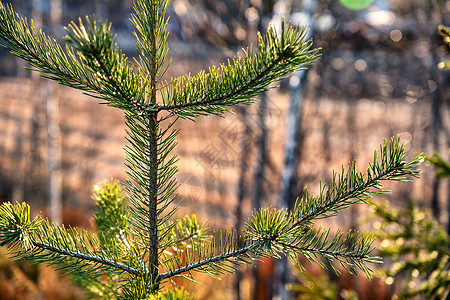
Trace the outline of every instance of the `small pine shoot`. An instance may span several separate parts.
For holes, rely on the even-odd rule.
[[[173,153],[178,132],[173,125],[181,118],[193,120],[199,116],[222,115],[238,104],[249,104],[255,101],[257,95],[272,88],[274,83],[294,72],[306,68],[318,58],[318,49],[312,49],[312,40],[306,40],[307,28],[292,28],[291,24],[282,23],[280,33],[270,27],[264,36],[258,34],[258,44],[243,51],[243,55],[217,67],[212,67],[193,76],[187,75],[164,81],[163,77],[169,67],[166,12],[168,0],[135,0],[132,20],[138,56],[132,63],[118,47],[110,30],[111,24],[93,16],[70,23],[66,28],[66,45],[61,45],[41,31],[36,31],[32,22],[20,17],[11,6],[0,3],[0,29],[1,45],[24,60],[44,77],[76,89],[124,112],[128,144],[125,148],[128,180],[122,185],[115,181],[107,181],[94,187],[94,198],[98,209],[94,216],[97,231],[93,233],[50,223],[39,215],[32,220],[28,204],[3,203],[0,207],[0,245],[7,246],[14,259],[26,259],[55,266],[73,276],[76,283],[83,287],[90,298],[98,299],[184,299],[188,297],[184,291],[163,290],[161,285],[179,276],[194,280],[193,272],[203,272],[218,277],[227,272],[231,272],[262,257],[278,257],[285,255],[295,262],[300,254],[311,261],[339,272],[333,263],[337,262],[350,272],[362,272],[370,277],[372,272],[368,264],[379,262],[379,258],[372,255],[373,235],[356,232],[334,232],[326,228],[317,228],[315,221],[334,216],[350,205],[366,201],[374,193],[387,193],[381,183],[386,180],[407,181],[419,175],[417,167],[422,160],[421,154],[405,162],[405,148],[397,137],[383,142],[366,172],[357,172],[354,162],[334,175],[331,184],[321,186],[318,196],[312,196],[306,190],[291,211],[268,208],[255,211],[247,222],[241,238],[233,228],[215,233],[205,223],[199,224],[195,216],[171,220],[178,207],[173,204],[178,184],[175,178],[177,158]]]

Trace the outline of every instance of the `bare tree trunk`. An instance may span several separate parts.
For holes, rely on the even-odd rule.
[[[55,83],[47,81],[46,84],[46,93],[45,97],[46,109],[47,143],[48,153],[47,165],[48,171],[48,194],[50,210],[50,221],[61,224],[62,220],[62,193],[61,154],[60,128],[59,125],[59,100],[56,95],[55,90]],[[50,26],[55,34],[56,30],[56,27],[60,25],[62,17],[62,7],[61,0],[50,0],[51,14]]]
[[[283,169],[281,179],[281,183],[280,202],[279,209],[284,209],[288,210],[292,207],[294,199],[293,192],[296,186],[295,182],[298,180],[298,168],[300,157],[300,142],[302,122],[302,112],[305,89],[304,83],[306,76],[306,70],[302,70],[297,72],[292,76],[290,81],[291,85],[291,100],[287,117],[286,128],[286,140],[285,144]],[[289,281],[289,261],[285,256],[281,260],[277,260],[275,268],[276,275],[274,285],[274,295],[277,299],[286,300],[291,298],[290,293],[284,288]],[[303,9],[307,18],[301,21],[306,24],[310,24],[310,19],[312,15],[312,10],[313,4],[311,0],[306,0],[303,4]]]
[[[244,126],[244,130],[242,138],[241,159],[239,180],[238,187],[238,201],[235,213],[236,221],[235,229],[240,235],[241,231],[241,227],[243,219],[242,212],[243,203],[246,197],[247,191],[246,184],[249,184],[246,181],[247,174],[249,167],[251,140],[251,135],[252,135],[247,107],[239,107],[239,111],[242,117],[242,121]],[[247,23],[246,42],[247,45],[257,42],[254,38],[258,29],[258,25],[261,21],[261,10],[255,10],[256,14],[245,14]],[[241,288],[240,284],[243,278],[242,273],[239,269],[236,273],[234,289],[237,300],[241,300]],[[241,7],[242,11],[250,11],[250,8],[254,9],[254,8],[249,1],[241,1]],[[258,268],[256,266],[253,270],[254,285],[257,286],[256,277]],[[254,195],[252,204],[259,201],[256,197],[259,199],[262,195]]]
[[[447,234],[450,235],[450,192],[448,191],[447,190],[448,195],[447,193],[448,200],[447,198],[447,217],[448,215],[447,224]]]
[[[246,109],[247,108],[239,107],[239,114],[241,115],[242,121],[245,127],[242,137],[242,146],[240,154],[241,156],[238,187],[237,203],[235,209],[235,215],[236,219],[235,224],[235,229],[238,234],[241,235],[242,213],[242,209],[243,205],[246,195],[246,176],[248,168],[248,163],[250,155],[250,139],[251,131],[250,126],[248,120],[248,115]],[[241,282],[243,277],[241,271],[237,270],[235,275],[234,288],[235,292],[236,300],[241,300]]]
[[[23,131],[22,131],[25,118],[23,114],[23,109],[22,105],[12,105],[13,109],[11,111],[11,119],[13,130],[14,151],[11,157],[12,157],[17,167],[12,174],[12,199],[11,199],[13,203],[20,203],[24,201],[25,175],[25,165],[26,161],[24,153]],[[21,60],[17,58],[19,67],[21,67],[18,76],[19,80],[25,80],[24,64]],[[24,95],[25,93],[22,82],[19,82],[17,90],[17,95]]]
[[[440,153],[440,133],[442,126],[442,117],[441,113],[443,100],[440,86],[438,78],[432,78],[438,83],[437,87],[432,96],[431,115],[432,137],[432,148],[434,153]],[[439,201],[439,188],[441,184],[441,179],[435,176],[433,179],[432,190],[431,208],[432,208],[433,215],[438,222],[440,218],[440,211],[441,209]],[[437,64],[437,56],[433,54],[433,64]],[[430,71],[431,75],[436,72]]]
[[[267,140],[268,132],[266,124],[267,106],[267,92],[260,95],[258,118],[258,123],[260,131],[260,134],[257,141],[257,151],[256,168],[253,179],[254,186],[253,187],[254,190],[252,202],[252,206],[255,210],[259,210],[262,206],[262,201],[265,195],[264,191],[264,187],[267,150]],[[259,291],[261,295],[264,294],[266,299],[272,299],[273,287],[267,282],[261,282],[258,275],[261,269],[256,266],[253,270],[253,275],[255,283],[255,296],[257,296]]]
[[[283,170],[281,178],[281,196],[280,209],[289,209],[292,204],[292,190],[297,174],[297,167],[299,162],[300,152],[298,148],[298,144],[301,131],[301,115],[303,103],[303,94],[304,90],[300,82],[305,75],[303,71],[293,75],[290,82],[293,83],[291,93],[291,100],[287,117],[286,132],[286,141],[285,146]]]
[[[28,71],[25,68],[25,63],[23,60],[16,57],[17,65],[17,77],[18,81],[16,94],[22,98],[20,102],[16,101],[17,105],[11,105],[11,110],[12,136],[14,148],[13,152],[11,156],[17,167],[11,174],[12,189],[11,192],[12,203],[22,203],[25,199],[25,187],[26,161],[27,163],[23,130],[27,118],[24,114],[23,106],[26,102],[28,97],[23,97],[21,96],[26,94],[25,84],[24,83],[26,79]]]
[[[283,170],[281,176],[281,188],[279,209],[289,210],[292,206],[292,201],[294,200],[293,191],[295,187],[295,182],[298,177],[297,170],[300,158],[299,143],[301,132],[301,123],[304,89],[301,83],[306,74],[303,70],[293,75],[291,82],[292,83],[291,98],[287,119],[286,130],[286,142],[285,146]],[[289,292],[284,288],[289,281],[289,260],[283,256],[281,260],[277,260],[275,270],[276,273],[274,286],[276,299],[286,300],[290,299]]]
[[[256,209],[261,208],[261,202],[264,195],[265,165],[267,150],[267,138],[268,132],[265,120],[267,112],[267,92],[260,95],[258,120],[260,132],[257,142],[258,152],[257,164],[256,169],[254,176],[254,189],[255,191],[253,197],[252,206]]]
[[[47,161],[48,175],[48,193],[50,209],[50,221],[61,224],[62,218],[62,185],[61,162],[61,147],[59,121],[59,102],[54,93],[54,87],[53,83],[48,83],[46,87],[46,92],[47,134],[48,157]]]
[[[27,158],[27,162],[25,166],[25,174],[28,176],[24,179],[29,185],[31,189],[30,193],[37,194],[41,194],[42,190],[42,186],[38,184],[42,175],[41,160],[41,120],[42,115],[41,96],[42,80],[37,72],[31,72],[30,93],[29,99],[31,108],[30,129],[29,144],[29,148],[26,154]],[[31,15],[36,29],[42,28],[42,17],[41,4],[40,0],[31,0]]]
[[[432,140],[432,147],[434,153],[440,153],[440,147],[442,123],[442,112],[443,108],[444,100],[442,89],[443,82],[441,82],[438,71],[436,67],[439,61],[439,56],[434,46],[433,46],[431,51],[432,59],[432,63],[430,73],[430,78],[437,83],[436,89],[432,95],[431,114]],[[441,210],[439,198],[439,188],[443,180],[435,176],[433,179],[432,192],[432,201],[431,205],[432,211],[434,216],[439,223],[440,220],[440,212]],[[437,44],[433,38],[430,38],[430,44],[433,45]],[[434,36],[431,33],[430,36]]]
[[[346,150],[349,154],[349,161],[354,161],[356,154],[354,145],[357,139],[356,136],[356,124],[355,116],[356,112],[355,112],[354,108],[357,104],[357,100],[351,99],[346,103],[348,104],[347,113],[347,133],[348,131],[351,139],[349,145],[350,149]],[[358,215],[359,205],[352,205],[350,208],[349,228],[352,230],[358,230]]]

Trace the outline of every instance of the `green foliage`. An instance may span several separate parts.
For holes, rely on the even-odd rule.
[[[450,177],[450,163],[444,160],[440,155],[436,153],[431,156],[427,156],[425,159],[435,166],[437,169],[435,175],[438,178]]]
[[[66,27],[68,45],[62,46],[33,27],[33,23],[19,17],[9,5],[0,4],[0,36],[4,41],[2,45],[27,62],[45,77],[85,92],[124,112],[128,144],[125,148],[128,179],[123,189],[116,181],[107,181],[93,189],[98,211],[94,214],[96,231],[92,233],[51,223],[39,216],[31,220],[28,205],[4,203],[0,208],[0,245],[8,245],[15,258],[32,260],[53,265],[71,274],[79,285],[83,286],[92,299],[178,299],[184,295],[182,291],[160,293],[161,286],[177,276],[193,279],[192,271],[203,272],[216,276],[237,270],[243,263],[250,264],[258,258],[286,255],[293,261],[300,254],[324,267],[330,266],[337,271],[331,262],[337,262],[351,272],[361,271],[371,277],[371,271],[367,264],[380,261],[378,257],[371,256],[373,237],[367,234],[352,232],[346,233],[315,227],[316,220],[334,216],[351,204],[365,202],[373,193],[388,193],[381,185],[384,180],[408,181],[419,174],[417,167],[422,159],[421,155],[405,162],[405,149],[397,137],[383,143],[366,172],[356,171],[354,162],[339,174],[335,173],[329,186],[321,184],[319,196],[311,196],[306,190],[291,211],[264,209],[255,211],[247,223],[241,238],[233,228],[217,233],[208,229],[206,223],[200,226],[195,216],[170,221],[178,207],[173,202],[178,184],[175,178],[177,157],[172,153],[178,131],[173,127],[179,118],[193,119],[203,115],[221,115],[235,105],[253,103],[257,95],[271,88],[273,83],[297,70],[304,69],[318,58],[317,49],[311,49],[312,41],[306,41],[306,28],[295,29],[283,22],[279,33],[270,27],[264,36],[258,35],[258,44],[243,51],[243,56],[193,76],[189,75],[162,81],[167,66],[167,0],[136,0],[134,4],[135,13],[132,18],[139,57],[132,65],[115,43],[115,37],[110,32],[111,25],[92,16]]]
[[[110,246],[112,242],[118,238],[128,249],[130,247],[127,241],[128,216],[126,208],[126,200],[122,189],[119,182],[114,180],[106,181],[101,186],[97,185],[94,186],[94,193],[93,198],[96,202],[97,211],[94,214],[95,224],[99,235],[106,248]]]
[[[124,257],[127,253],[132,253],[131,245],[128,241],[128,216],[126,208],[126,201],[123,190],[118,181],[113,180],[109,181],[105,181],[100,185],[94,185],[94,191],[93,198],[96,202],[97,211],[94,214],[96,229],[100,244],[100,249],[109,249],[116,250],[118,246]],[[115,274],[104,274],[101,281],[97,278],[93,279],[82,274],[75,274],[73,277],[75,283],[80,286],[86,291],[86,295],[92,299],[117,299],[120,293],[118,287],[120,278]]]
[[[450,44],[450,28],[447,27],[443,25],[439,25],[438,27],[438,31],[441,36],[443,36],[444,42],[448,47]],[[450,61],[444,61],[440,63],[439,63],[438,67],[440,68],[438,69],[449,70],[450,70]]]
[[[254,101],[256,96],[271,88],[270,83],[275,82],[298,70],[304,69],[317,59],[317,49],[311,50],[312,40],[305,41],[307,31],[305,27],[300,30],[292,30],[290,24],[286,25],[282,22],[280,35],[270,26],[264,38],[258,33],[258,44],[255,52],[252,47],[243,50],[244,57],[234,59],[226,65],[209,67],[209,73],[201,72],[195,76],[189,75],[173,79],[165,84],[168,88],[162,92],[162,98],[167,110],[183,118],[192,118],[200,115],[211,114],[222,115],[228,107],[243,103],[248,104]]]
[[[357,10],[364,9],[368,7],[372,4],[373,0],[339,0],[340,3],[345,7],[352,10]]]
[[[373,161],[365,173],[356,171],[354,161],[346,170],[342,166],[342,174],[334,173],[332,182],[328,186],[321,184],[319,196],[311,196],[306,189],[304,195],[295,205],[291,212],[266,209],[255,212],[246,227],[247,241],[261,241],[253,244],[255,253],[277,257],[281,253],[295,260],[296,254],[301,253],[309,260],[317,263],[324,267],[330,266],[338,272],[331,262],[336,261],[351,272],[363,271],[368,277],[372,271],[367,267],[366,262],[379,262],[378,257],[371,257],[373,237],[371,235],[352,232],[345,234],[339,231],[330,239],[330,230],[319,229],[315,231],[313,227],[315,220],[331,217],[337,215],[339,211],[353,204],[366,201],[373,193],[380,194],[388,193],[382,186],[381,181],[386,180],[395,180],[402,181],[407,180],[408,176],[418,176],[419,172],[416,167],[423,160],[420,155],[408,162],[404,162],[405,152],[397,137],[383,143],[380,147],[380,157],[377,156],[377,151],[375,151]],[[322,264],[320,257],[324,258],[329,264]]]
[[[337,283],[331,281],[327,272],[320,274],[318,278],[299,268],[294,268],[294,272],[296,279],[300,282],[296,283],[289,283],[287,288],[294,297],[299,300],[333,300],[337,299],[352,300],[358,300],[358,296],[356,292],[352,290],[343,290],[339,291],[339,287]]]
[[[392,208],[387,201],[378,203],[371,202],[372,208],[379,219],[375,224],[375,234],[381,241],[379,249],[379,255],[384,258],[388,258],[394,261],[390,269],[379,272],[378,276],[382,276],[388,284],[398,281],[403,287],[398,295],[398,298],[409,298],[421,294],[425,295],[429,299],[433,298],[446,299],[450,296],[450,254],[449,249],[450,239],[444,228],[435,221],[428,210],[420,209],[411,201],[408,210],[400,210]]]
[[[95,236],[91,235],[85,231],[81,231],[71,228],[66,229],[62,226],[56,225],[50,225],[48,221],[40,216],[37,216],[34,220],[30,220],[29,206],[25,203],[13,205],[10,203],[5,203],[0,206],[0,218],[1,230],[0,237],[1,245],[9,245],[9,251],[13,251],[14,257],[18,259],[31,259],[37,262],[41,262],[53,265],[57,265],[60,268],[75,274],[89,278],[95,278],[104,274],[115,274],[121,268],[129,269],[128,267],[119,263],[119,246],[112,249],[106,249],[101,252],[100,241]]]
[[[338,293],[338,288],[336,283],[332,283],[329,278],[326,277],[326,274],[322,274],[318,280],[306,272],[300,269],[296,269],[296,276],[300,283],[298,284],[289,284],[288,289],[291,293],[295,295],[300,295],[296,299],[309,300],[317,299],[326,300],[335,300]]]
[[[153,295],[148,299],[153,300],[195,300],[195,298],[194,298],[185,291],[182,289],[178,290],[171,290],[165,291],[162,293],[158,293],[157,295]]]
[[[444,41],[446,44],[450,44],[450,29],[448,27],[441,25],[439,25],[438,28],[439,34],[443,36],[444,37]]]
[[[30,220],[30,207],[25,203],[13,205],[9,202],[5,202],[0,207],[0,246],[8,245],[10,250],[19,247],[19,249],[28,250],[33,246],[32,235],[35,232],[42,226],[42,221],[39,215],[34,220]]]

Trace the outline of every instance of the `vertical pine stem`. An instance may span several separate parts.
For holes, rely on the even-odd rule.
[[[157,51],[158,53],[157,44],[157,38],[158,24],[157,26],[158,20],[158,12],[157,1],[153,1],[152,4],[152,20],[153,26],[151,29],[152,31],[151,48],[152,49],[151,54],[151,103],[154,104],[156,103],[157,77]]]
[[[148,186],[149,196],[149,231],[149,239],[150,243],[149,248],[149,269],[151,278],[152,289],[155,289],[154,283],[158,277],[158,244],[157,211],[157,189],[158,191],[157,182],[158,169],[157,144],[158,124],[157,117],[157,113],[152,113],[147,116],[148,125],[147,123],[148,128],[149,166]]]
[[[158,188],[157,184],[158,170],[158,164],[157,145],[158,141],[157,137],[158,133],[158,129],[157,112],[149,114],[148,118],[149,122],[149,147],[150,151],[149,156],[149,161],[151,173],[149,179],[149,189],[151,198],[149,204],[149,221],[150,225],[149,232],[150,236],[149,263],[149,270],[151,275],[152,287],[152,293],[158,290],[156,282],[158,275],[158,249],[157,206]],[[152,28],[149,30],[152,30],[151,49],[151,96],[150,100],[151,104],[156,104],[157,76],[157,30],[158,12],[157,1],[152,1]]]

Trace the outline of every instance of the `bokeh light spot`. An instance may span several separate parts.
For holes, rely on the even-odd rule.
[[[406,101],[411,104],[415,103],[418,99],[417,93],[416,93],[413,91],[409,90],[408,92],[407,90],[406,97]]]
[[[385,284],[388,285],[392,285],[394,281],[394,278],[392,277],[387,277],[385,280]]]
[[[437,87],[437,86],[436,82],[432,80],[429,80],[427,81],[429,89],[431,93],[435,91]]]
[[[391,40],[395,42],[399,42],[402,38],[402,33],[400,30],[396,29],[395,29],[390,32],[390,36]]]
[[[337,70],[338,70],[342,69],[345,65],[345,61],[341,58],[337,57],[338,58],[333,58],[331,62],[332,67]]]
[[[370,5],[372,4],[373,0],[339,0],[340,3],[347,8],[353,10],[358,10],[366,8]]]
[[[293,75],[290,79],[289,82],[292,87],[295,87],[299,85],[300,84],[300,80],[298,76],[297,75]]]
[[[366,61],[362,59],[359,59],[354,62],[354,64],[355,68],[360,72],[364,71],[367,67],[367,65]]]

